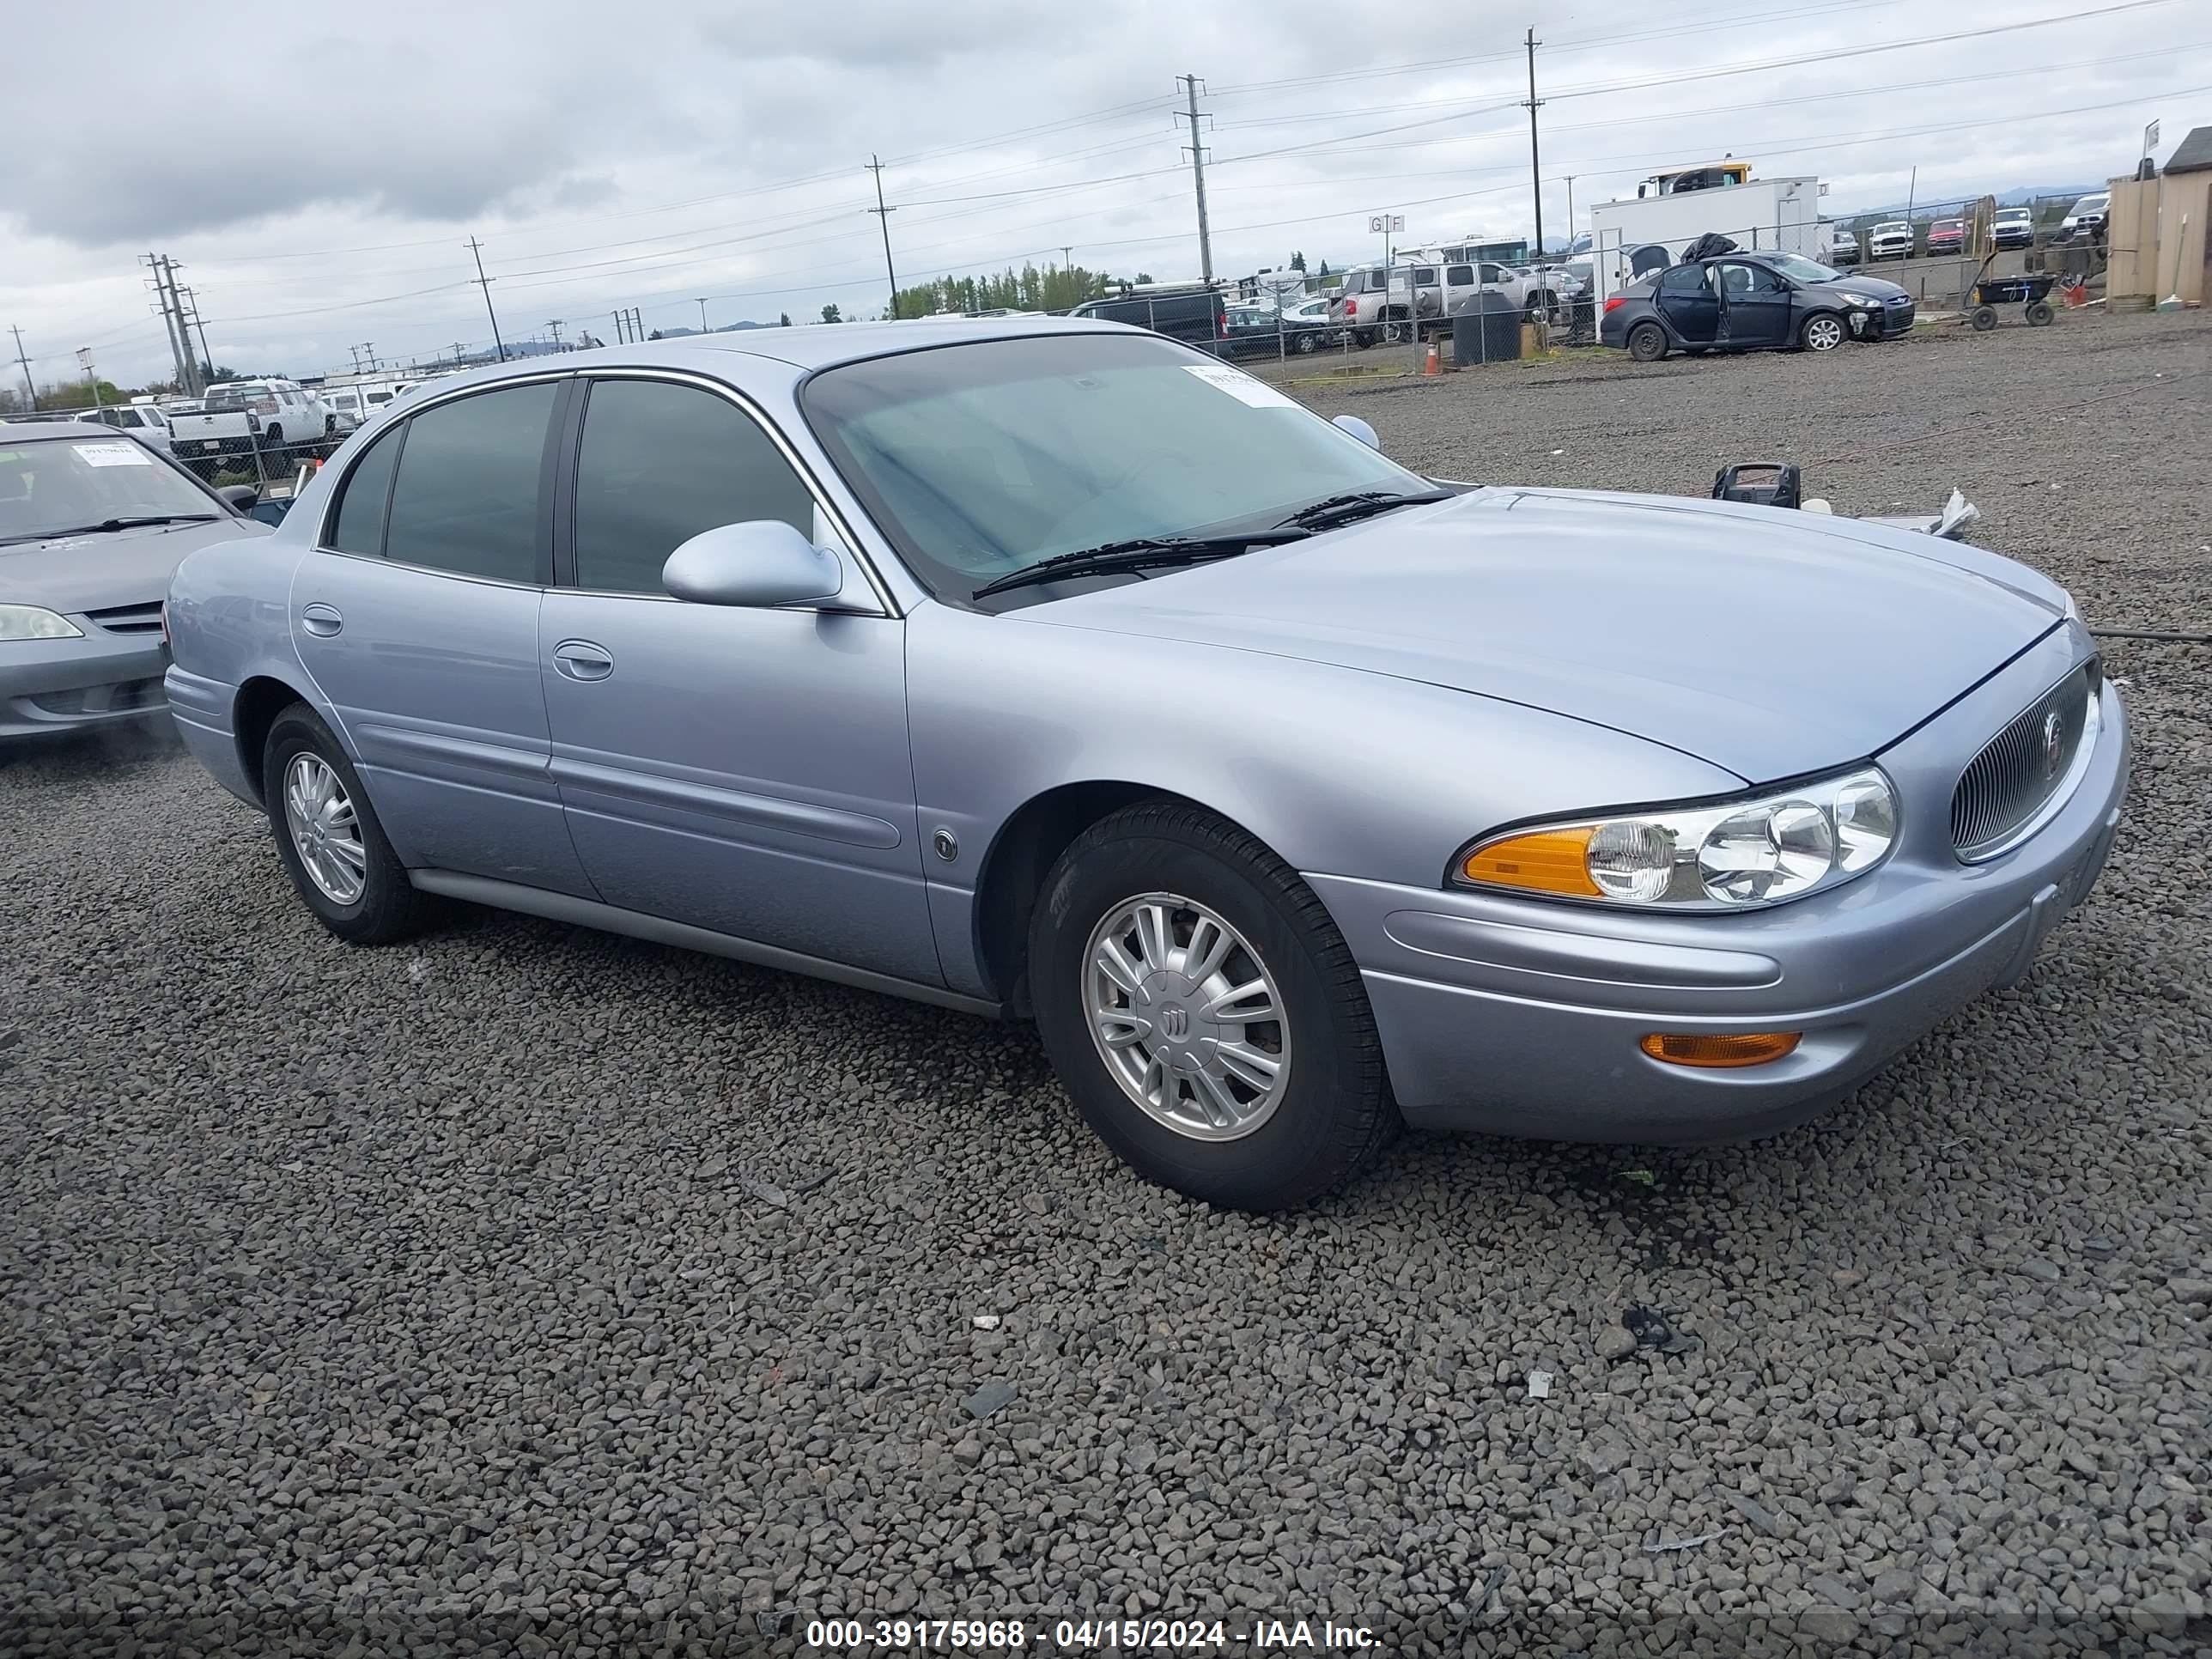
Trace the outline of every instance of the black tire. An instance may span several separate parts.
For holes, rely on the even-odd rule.
[[[1629,331],[1626,339],[1626,347],[1632,360],[1640,362],[1658,362],[1667,355],[1669,344],[1665,331],[1658,323],[1646,321],[1639,323]]]
[[[1372,348],[1376,343],[1375,332],[1370,329],[1359,329],[1352,331],[1351,337],[1353,346],[1361,350],[1365,350]]]
[[[1296,337],[1296,350],[1301,355],[1310,355],[1319,349],[1320,341],[1317,333],[1312,331],[1300,332]]]
[[[2037,300],[2029,302],[2025,308],[2025,320],[2031,326],[2047,326],[2053,321],[2055,313],[2046,301]]]
[[[263,794],[278,854],[301,900],[330,932],[354,945],[381,945],[418,932],[435,912],[434,902],[411,886],[343,748],[307,704],[297,702],[282,711],[271,724],[263,750]],[[306,751],[316,755],[338,775],[355,808],[366,866],[362,892],[352,904],[338,905],[310,878],[287,827],[283,799],[285,770],[294,757]]]
[[[1998,317],[1993,307],[1985,305],[1977,307],[1970,315],[1970,325],[1975,331],[1980,332],[1991,331],[1998,325]]]
[[[1203,1201],[1261,1212],[1301,1205],[1347,1181],[1390,1138],[1401,1121],[1389,1088],[1380,1042],[1357,963],[1321,902],[1295,872],[1255,839],[1198,807],[1161,801],[1128,808],[1092,826],[1066,849],[1048,876],[1030,928],[1030,994],[1041,1036],[1056,1072],[1086,1121],[1113,1151],[1146,1177]],[[1203,1140],[1170,1128],[1140,1108],[1109,1070],[1093,1038],[1085,1009],[1086,953],[1093,930],[1120,904],[1152,891],[1180,895],[1210,908],[1242,935],[1279,988],[1291,1039],[1290,1077],[1280,1099],[1259,1127],[1235,1139]]]
[[[261,447],[266,449],[277,449],[282,447],[284,442],[283,432],[281,426],[271,426],[264,431],[261,440]]]
[[[1831,313],[1822,312],[1808,317],[1801,327],[1799,343],[1803,349],[1816,353],[1833,350],[1844,342],[1850,333],[1842,319]]]

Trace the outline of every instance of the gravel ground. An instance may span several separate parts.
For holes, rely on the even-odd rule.
[[[371,952],[332,942],[287,893],[262,824],[158,741],[49,750],[0,762],[7,1000],[0,1023],[0,1650],[11,1654],[794,1651],[822,1614],[1025,1618],[1041,1650],[1058,1615],[1222,1617],[1230,1653],[1290,1647],[1253,1620],[1334,1618],[1393,1652],[2212,1650],[2212,1227],[2207,1227],[2212,1081],[2212,742],[2204,648],[2116,644],[2140,747],[2131,813],[2106,880],[2021,988],[1972,1006],[1822,1121],[1757,1146],[1646,1152],[1408,1138],[1355,1188],[1287,1219],[1215,1213],[1136,1182],[1085,1133],[1027,1032],[529,920],[471,913],[415,945]],[[2212,329],[2189,318],[2107,319],[1799,356],[1632,367],[1600,361],[1305,395],[1373,421],[1394,451],[1446,474],[1699,492],[1723,459],[1794,456],[1844,512],[1931,507],[1955,483],[1986,509],[1984,539],[2070,582],[2095,621],[2202,630],[2212,616]]]

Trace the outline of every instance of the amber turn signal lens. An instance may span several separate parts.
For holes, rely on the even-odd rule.
[[[1735,1068],[1761,1065],[1783,1058],[1797,1048],[1802,1034],[1798,1031],[1727,1035],[1650,1033],[1641,1039],[1639,1046],[1650,1057],[1671,1064],[1710,1068]]]
[[[1540,892],[1601,898],[1606,895],[1588,873],[1587,853],[1595,826],[1539,831],[1491,842],[1467,856],[1461,869],[1469,881]]]

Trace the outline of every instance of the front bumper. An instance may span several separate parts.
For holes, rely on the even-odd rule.
[[[167,648],[158,635],[112,634],[80,615],[69,619],[83,631],[82,638],[0,642],[0,740],[51,735],[161,717],[167,708],[161,680],[169,661]]]
[[[2103,689],[2103,727],[2086,773],[2059,815],[2015,851],[1984,865],[1961,866],[1950,850],[1947,810],[1952,781],[1984,742],[2065,671],[2064,653],[2037,651],[1881,757],[1906,804],[1898,847],[1881,869],[1825,895],[1744,916],[1666,916],[1309,875],[1360,963],[1397,1099],[1408,1121],[1420,1127],[1576,1141],[1687,1143],[1768,1134],[1814,1115],[1970,1000],[2022,977],[2052,928],[2096,882],[2118,830],[2129,739],[2117,693]],[[1653,1060],[1638,1045],[1650,1032],[1802,1031],[1799,1048],[1778,1061],[1736,1070],[1700,1070]]]

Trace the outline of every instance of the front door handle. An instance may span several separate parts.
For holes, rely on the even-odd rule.
[[[588,641],[573,639],[562,641],[554,647],[552,656],[556,672],[574,680],[583,682],[600,681],[610,678],[614,671],[613,660],[604,647]]]
[[[309,633],[325,637],[336,635],[341,631],[343,625],[342,613],[333,606],[320,601],[304,605],[301,614],[302,625]]]

